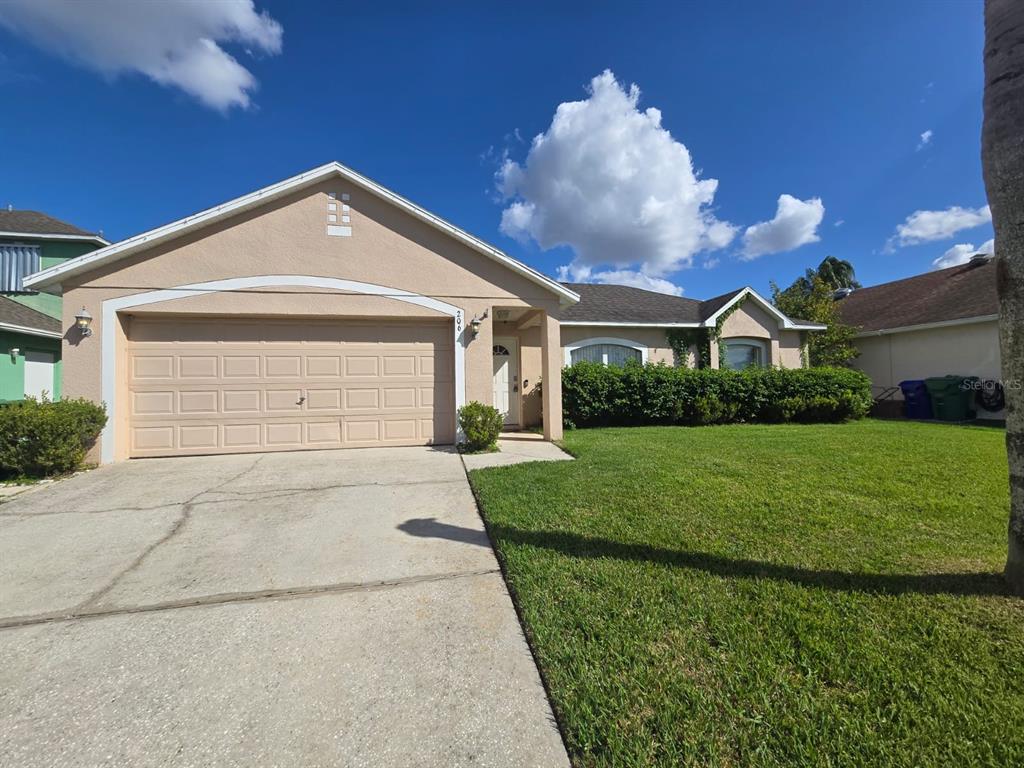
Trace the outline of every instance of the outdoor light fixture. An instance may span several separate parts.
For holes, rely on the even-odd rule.
[[[83,337],[88,337],[92,335],[92,330],[90,327],[92,320],[92,316],[83,305],[81,310],[75,315],[76,326]]]
[[[11,348],[9,351],[12,363],[15,363],[20,352],[20,348]]]
[[[470,322],[470,326],[474,337],[478,336],[482,322],[482,321],[488,317],[489,310],[485,310],[483,314],[479,317],[475,316]]]

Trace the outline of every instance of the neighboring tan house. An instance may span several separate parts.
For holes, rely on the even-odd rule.
[[[110,416],[95,457],[108,462],[130,457],[392,445],[445,444],[455,441],[457,408],[474,400],[498,406],[510,427],[543,424],[546,439],[562,436],[561,367],[578,359],[672,361],[665,332],[672,328],[712,327],[731,310],[722,330],[735,364],[800,365],[801,333],[821,326],[794,323],[748,288],[705,303],[618,286],[560,284],[346,167],[333,163],[45,270],[26,281],[31,288],[64,292],[65,394],[106,402]],[[76,325],[75,315],[83,306],[95,319],[84,334]]]
[[[854,341],[861,354],[852,364],[871,377],[875,396],[891,395],[901,400],[899,382],[947,375],[976,376],[983,380],[999,381],[1002,377],[998,332],[998,304],[995,262],[991,257],[979,254],[966,264],[854,291],[837,299],[840,316],[844,322],[860,329]],[[1003,411],[992,413],[979,409],[978,417],[1003,419]]]
[[[100,236],[35,211],[9,209],[0,209],[0,401],[22,400],[25,396],[59,398],[61,393],[61,367],[62,310],[60,297],[25,289],[23,281],[27,275],[62,263],[109,243]]]

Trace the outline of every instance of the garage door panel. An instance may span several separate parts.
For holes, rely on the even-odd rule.
[[[259,355],[247,355],[243,356],[235,355],[222,355],[223,378],[258,378],[260,375],[260,359]]]
[[[184,450],[216,450],[220,444],[220,430],[218,425],[202,424],[194,424],[192,425],[179,425],[178,430],[178,439],[179,447]]]
[[[174,391],[155,391],[153,392],[133,392],[131,400],[131,415],[156,415],[165,416],[174,414]]]
[[[174,375],[174,357],[169,355],[156,355],[154,356],[139,356],[134,358],[131,370],[134,378],[151,380],[156,379],[171,379]]]
[[[229,450],[258,449],[262,446],[262,425],[258,423],[243,423],[241,424],[224,424],[223,429],[223,437],[224,447]]]
[[[265,358],[265,376],[269,378],[299,378],[302,374],[302,359],[299,355],[290,356],[268,355]]]
[[[303,405],[300,400],[302,396],[301,389],[272,390],[265,390],[266,413],[295,412],[303,410]]]
[[[141,427],[135,427],[132,431],[132,447],[137,450],[163,452],[171,451],[176,447],[175,434],[175,427],[164,425],[165,426]]]
[[[306,357],[306,377],[325,377],[336,378],[341,376],[342,365],[342,360],[341,356],[328,356],[315,355]]]
[[[180,413],[185,415],[194,414],[218,414],[219,392],[215,390],[205,390],[203,391],[179,391],[178,396],[178,409]]]
[[[251,390],[226,390],[222,391],[222,409],[225,414],[259,413],[261,409],[261,391],[255,389]]]
[[[454,441],[453,350],[450,323],[327,323],[215,320],[150,318],[132,321],[128,343],[129,439],[131,456],[139,456],[441,443]]]
[[[341,427],[341,420],[331,420],[333,421],[315,422],[306,423],[306,440],[309,444],[324,447],[329,447],[340,446],[342,442]]]
[[[328,410],[341,411],[342,389],[306,389],[306,409],[309,411],[321,411]]]

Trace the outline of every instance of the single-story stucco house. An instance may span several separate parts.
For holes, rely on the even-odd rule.
[[[875,397],[887,396],[902,401],[899,382],[948,375],[971,376],[990,381],[1001,381],[1001,361],[998,332],[998,302],[995,261],[990,255],[978,254],[965,264],[853,291],[837,298],[839,314],[844,322],[859,329],[854,342],[861,355],[852,364],[870,376]],[[1005,412],[978,409],[978,417],[1002,419]]]
[[[822,326],[792,321],[748,287],[705,302],[612,285],[565,285],[543,275],[365,177],[335,162],[45,270],[25,280],[31,288],[64,294],[64,395],[106,402],[111,417],[93,457],[107,462],[130,457],[391,445],[442,444],[456,440],[456,409],[472,400],[496,405],[512,428],[542,423],[547,440],[561,437],[561,368],[578,360],[675,362],[665,334],[672,328],[713,327],[727,313],[720,338],[727,341],[727,364],[801,366],[802,334]],[[80,328],[82,316],[92,315],[91,326]]]

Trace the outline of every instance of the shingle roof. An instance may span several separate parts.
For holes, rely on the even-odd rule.
[[[711,316],[727,304],[740,293],[742,289],[737,289],[707,300],[700,302],[701,320],[705,320]]]
[[[12,232],[45,235],[60,235],[79,236],[91,238],[99,236],[95,233],[90,232],[37,211],[0,209],[0,232]]]
[[[702,319],[700,315],[701,301],[621,285],[578,283],[562,283],[569,289],[579,294],[581,298],[579,303],[563,311],[562,320],[576,322],[582,321],[636,323],[697,323]]]
[[[4,296],[0,296],[0,323],[2,323],[56,333],[60,333],[62,325],[61,321]]]
[[[979,263],[970,263],[866,288],[858,289],[844,298],[838,299],[838,310],[843,321],[864,331],[876,331],[998,314],[998,299],[996,287],[996,269],[994,259]]]

